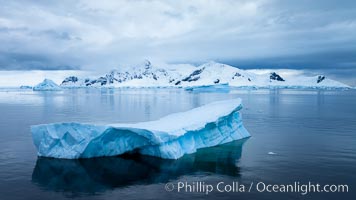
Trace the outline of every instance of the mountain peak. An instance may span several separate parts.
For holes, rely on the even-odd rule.
[[[145,59],[144,64],[144,65],[146,69],[151,68],[152,64],[151,63],[148,59]]]
[[[212,68],[217,67],[221,68],[226,67],[233,67],[222,63],[221,63],[213,61],[209,61],[209,62],[202,64],[198,67],[203,68]]]

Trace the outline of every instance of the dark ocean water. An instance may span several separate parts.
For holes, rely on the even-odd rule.
[[[179,89],[91,89],[69,90],[58,92],[39,92],[1,89],[0,94],[0,199],[64,199],[68,198],[85,199],[210,199],[280,199],[356,199],[356,90],[341,91],[327,90],[288,90],[284,89],[262,90],[237,90],[214,92],[190,92]],[[242,98],[244,106],[242,113],[244,125],[252,136],[251,138],[201,150],[196,153],[177,160],[166,160],[143,156],[126,156],[76,160],[65,160],[42,158],[37,157],[30,133],[30,125],[54,122],[91,122],[96,123],[133,122],[154,120],[171,113],[187,110],[212,101],[238,97]],[[324,185],[348,185],[348,192],[314,192],[303,195],[299,192],[258,192],[256,186],[262,182],[266,185],[271,184],[284,185],[297,183],[302,185],[308,183]],[[221,182],[220,186],[229,185],[233,183],[252,188],[250,192],[219,192],[215,189],[209,195],[197,190],[188,191],[200,183],[202,189],[211,184],[214,188]],[[189,189],[177,191],[178,184],[185,184]]]

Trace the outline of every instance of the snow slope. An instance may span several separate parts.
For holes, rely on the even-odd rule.
[[[133,124],[118,124],[100,125],[73,123],[66,123],[48,124],[32,126],[31,130],[34,143],[38,151],[39,156],[69,159],[119,155],[131,151],[135,151],[141,154],[154,156],[169,159],[176,159],[186,154],[194,153],[197,149],[207,147],[213,146],[248,137],[251,136],[243,126],[239,110],[242,108],[240,99],[233,99],[215,102],[184,112],[172,114],[155,121],[145,122]]]

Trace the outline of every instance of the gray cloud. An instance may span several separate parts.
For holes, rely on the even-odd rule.
[[[0,69],[110,69],[123,63],[134,62],[147,58],[154,60],[168,62],[187,62],[198,63],[210,60],[216,60],[247,68],[258,67],[299,68],[306,69],[351,70],[356,68],[356,38],[354,34],[356,30],[356,1],[303,0],[299,1],[271,0],[234,1],[230,0],[156,1],[105,1],[87,0],[65,1],[0,1]]]

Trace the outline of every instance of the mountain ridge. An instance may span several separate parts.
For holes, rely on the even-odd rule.
[[[350,88],[350,86],[335,80],[330,79],[323,75],[307,76],[299,74],[299,75],[282,76],[276,72],[272,72],[265,74],[259,74],[255,73],[225,64],[212,61],[198,66],[187,65],[183,66],[176,66],[172,65],[168,67],[162,67],[154,66],[150,61],[146,60],[143,64],[135,65],[130,68],[120,69],[115,69],[110,71],[106,74],[97,78],[83,78],[72,76],[65,78],[60,85],[63,87],[184,87],[207,86],[219,84],[227,84],[234,87],[285,87],[292,88],[296,87],[319,88],[329,87],[332,88]]]

